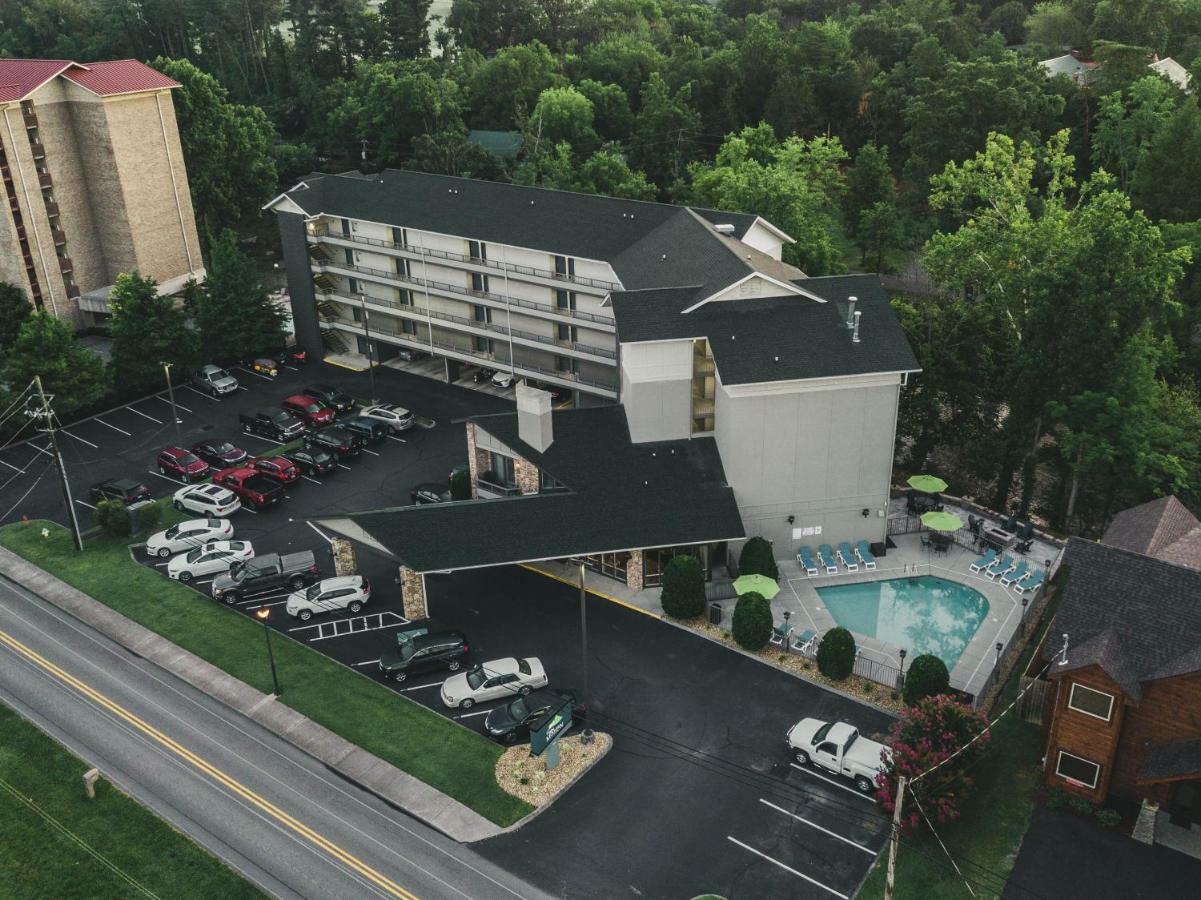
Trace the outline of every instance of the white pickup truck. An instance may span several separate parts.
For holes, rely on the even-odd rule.
[[[787,732],[786,742],[796,761],[803,765],[812,763],[833,773],[851,777],[859,791],[868,795],[876,789],[875,776],[885,768],[887,758],[891,758],[891,751],[884,745],[861,736],[856,728],[846,723],[832,723],[812,718],[803,718]]]

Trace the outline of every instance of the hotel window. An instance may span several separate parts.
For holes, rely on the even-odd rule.
[[[343,235],[348,235],[351,233],[350,222],[347,218],[341,218],[341,229]]]
[[[469,255],[472,260],[487,260],[486,249],[486,244],[476,241],[468,241],[469,251]]]
[[[403,228],[395,227],[391,227],[392,242],[397,245],[403,246],[407,245],[405,230]]]
[[[554,267],[556,275],[563,277],[571,277],[575,275],[574,263],[574,259],[562,256],[554,256]]]
[[[417,331],[416,327],[416,323],[408,319],[401,319],[401,325],[402,333],[409,335],[416,335]]]
[[[1090,688],[1078,683],[1073,683],[1068,702],[1069,708],[1108,722],[1111,717],[1114,700],[1112,695]]]
[[[356,295],[360,292],[359,287],[359,282],[354,278],[348,278],[349,294]]]
[[[1095,788],[1099,782],[1101,765],[1060,750],[1058,754],[1055,773],[1059,776],[1087,788]]]
[[[471,273],[471,286],[473,291],[486,293],[489,292],[489,281],[488,276],[478,273]]]
[[[343,248],[345,261],[347,265],[353,266],[355,262],[355,255],[353,250],[349,248]]]
[[[559,309],[576,310],[576,296],[574,292],[570,292],[563,290],[555,289],[556,301],[556,305]]]

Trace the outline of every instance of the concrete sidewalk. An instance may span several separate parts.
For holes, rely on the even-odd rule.
[[[465,843],[500,835],[503,829],[457,801],[314,722],[241,681],[120,614],[0,546],[0,574],[144,658],[152,662],[301,749],[342,776],[454,840]]]

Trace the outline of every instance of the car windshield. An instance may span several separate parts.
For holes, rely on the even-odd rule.
[[[415,646],[411,640],[399,640],[400,652],[400,656],[402,660],[406,661],[412,658],[415,652]]]
[[[832,728],[833,723],[824,723],[813,736],[812,743],[816,745],[825,739],[826,736]]]
[[[305,595],[306,599],[312,601],[321,595],[321,586],[319,583],[313,585],[306,590]]]
[[[218,368],[210,373],[210,377],[215,380],[225,379],[230,377],[228,372],[226,370]]]
[[[478,689],[488,677],[482,667],[476,667],[467,673],[466,679],[469,686],[472,690]]]
[[[200,460],[193,454],[185,452],[179,456],[179,463],[182,465],[192,465]]]
[[[220,441],[210,445],[211,452],[222,454],[228,453],[234,450],[234,446],[230,442]]]
[[[313,402],[301,404],[305,412],[310,414],[314,414],[320,411],[322,408],[319,403]]]
[[[208,551],[204,548],[198,548],[189,552],[186,558],[188,562],[195,562],[203,554]]]
[[[164,532],[164,537],[168,539],[172,539],[176,537],[180,530],[180,526],[176,525],[169,528]]]
[[[515,720],[521,720],[528,716],[530,710],[524,698],[518,697],[508,707],[510,713]]]
[[[518,669],[521,674],[530,675],[532,672],[528,659],[520,659],[518,662]]]

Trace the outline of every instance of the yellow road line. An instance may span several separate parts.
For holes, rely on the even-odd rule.
[[[603,599],[657,620],[661,620],[662,616],[642,608],[613,596],[589,587],[585,587],[586,592]],[[560,582],[578,589],[578,581],[573,581],[529,564],[517,564],[522,568]]]
[[[48,660],[4,631],[0,631],[0,642],[134,727],[246,801],[315,845],[388,893],[403,900],[417,900],[416,896],[394,882],[384,875],[333,843],[272,803],[249,789],[146,722]]]

